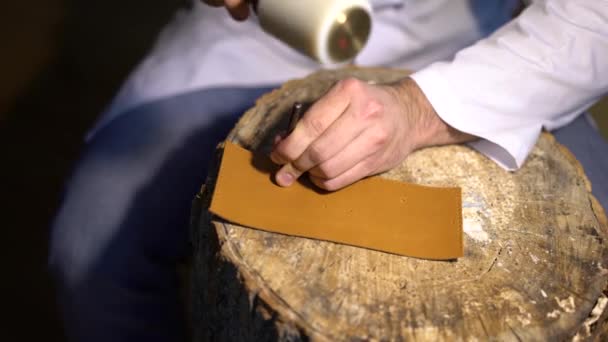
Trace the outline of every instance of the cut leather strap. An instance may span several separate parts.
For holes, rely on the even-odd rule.
[[[278,168],[266,156],[258,156],[230,142],[226,142],[210,208],[211,213],[236,224],[272,232],[329,241],[407,256],[439,260],[454,259],[463,256],[461,196],[461,188],[436,188],[388,180],[377,177],[370,177],[336,192],[327,192],[317,189],[304,177],[290,187],[284,188],[273,183],[273,176]]]

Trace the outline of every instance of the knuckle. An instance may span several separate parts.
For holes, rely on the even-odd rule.
[[[355,78],[351,77],[339,81],[339,89],[348,93],[358,93],[362,91],[363,87],[363,82]]]
[[[381,114],[385,112],[385,107],[383,103],[375,99],[372,99],[367,102],[365,109],[368,113]]]
[[[359,111],[359,115],[361,119],[378,119],[382,117],[384,112],[384,105],[380,101],[373,99],[369,99],[363,106],[361,111]]]
[[[318,171],[321,176],[326,179],[330,179],[336,177],[337,175],[335,171],[335,168],[331,168],[330,165],[325,164],[321,164],[320,166],[319,164]]]
[[[308,130],[312,135],[317,136],[321,135],[325,129],[325,125],[322,119],[318,117],[311,117],[304,121]]]
[[[290,162],[296,159],[297,157],[291,150],[287,144],[280,144],[274,151],[273,153],[274,157],[281,161],[281,164],[285,164]]]
[[[309,148],[308,152],[309,156],[309,158],[315,165],[320,163],[324,161],[327,157],[327,151],[317,144],[312,144]]]
[[[372,145],[372,146],[377,147],[375,148],[381,147],[387,144],[389,140],[389,134],[386,128],[379,128],[375,130],[375,131],[371,136],[370,141]]]

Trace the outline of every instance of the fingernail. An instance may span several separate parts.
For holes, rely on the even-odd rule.
[[[295,177],[291,174],[287,172],[279,172],[277,175],[277,183],[282,186],[284,186],[286,187],[291,185],[294,181]]]

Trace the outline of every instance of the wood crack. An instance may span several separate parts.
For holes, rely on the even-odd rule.
[[[480,279],[487,274],[493,269],[497,262],[502,252],[503,248],[504,247],[500,247],[495,258],[494,259],[491,264],[484,273],[481,274],[478,278]]]

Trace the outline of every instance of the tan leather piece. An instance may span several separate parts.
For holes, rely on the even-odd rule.
[[[212,213],[230,222],[267,231],[334,242],[414,257],[440,260],[453,259],[463,256],[461,197],[460,188],[435,188],[371,177],[336,192],[323,192],[315,187],[304,177],[289,188],[283,188],[272,182],[272,177],[277,168],[267,157],[257,156],[235,144],[226,142],[210,208]]]

